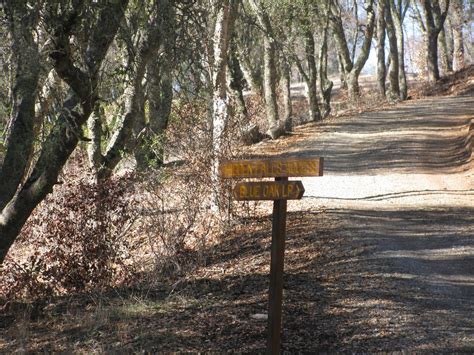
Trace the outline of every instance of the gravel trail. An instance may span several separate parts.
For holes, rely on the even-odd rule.
[[[334,226],[329,229],[344,240],[339,250],[335,248],[333,257],[317,266],[325,271],[314,270],[325,290],[318,294],[324,298],[324,335],[330,340],[321,348],[299,346],[298,350],[343,350],[370,351],[385,350],[474,351],[474,172],[472,160],[472,123],[474,119],[474,97],[443,97],[410,102],[377,112],[371,112],[352,117],[339,117],[323,123],[311,124],[298,128],[292,136],[278,143],[266,142],[256,149],[278,155],[325,156],[325,176],[321,178],[304,178],[305,196],[302,201],[289,203],[290,210],[298,217],[316,211],[324,211],[316,227],[325,230],[325,219]]]

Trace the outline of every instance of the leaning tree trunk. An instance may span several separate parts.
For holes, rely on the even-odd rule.
[[[96,168],[97,172],[96,180],[101,180],[109,178],[112,174],[115,168],[122,159],[124,150],[129,150],[136,151],[137,164],[139,171],[146,163],[146,158],[141,148],[143,143],[141,137],[137,137],[132,148],[130,140],[133,132],[142,131],[145,126],[144,119],[145,104],[144,89],[142,82],[146,72],[147,65],[152,59],[155,52],[158,47],[158,39],[156,35],[156,28],[150,28],[147,33],[143,42],[135,59],[137,62],[136,67],[131,75],[130,82],[124,93],[125,99],[125,112],[117,126],[112,137],[107,146],[106,151],[101,160],[100,165]]]
[[[92,140],[90,150],[91,163],[95,165],[96,179],[101,180],[109,178],[118,164],[122,159],[124,151],[132,151],[135,156],[138,171],[143,171],[153,158],[150,153],[152,144],[156,137],[152,132],[158,131],[156,121],[163,120],[167,121],[171,104],[172,92],[170,73],[170,58],[174,35],[172,31],[174,18],[172,1],[166,0],[158,0],[157,14],[142,35],[138,50],[130,47],[128,52],[133,54],[129,61],[135,64],[129,74],[129,83],[124,92],[125,111],[121,119],[118,123],[103,155],[94,138]],[[150,117],[148,125],[145,120],[145,90],[143,82],[148,69],[148,83],[159,85],[155,90],[148,92]],[[159,63],[155,63],[155,67],[150,65],[161,46],[165,48],[161,51],[165,54]],[[159,148],[155,157],[162,163],[162,152]],[[89,124],[93,127],[97,124],[96,117],[91,117]],[[161,97],[169,96],[169,100],[161,100]],[[136,139],[131,139],[133,132]],[[167,81],[167,85],[161,85]]]
[[[36,26],[36,14],[28,13],[26,1],[18,1],[14,4],[8,3],[5,10],[9,21],[12,44],[14,62],[16,66],[13,91],[13,106],[9,132],[7,133],[6,152],[0,168],[0,265],[1,265],[15,239],[32,210],[36,204],[32,204],[28,206],[14,204],[14,197],[20,184],[26,173],[33,148],[34,138],[35,103],[39,80],[39,56],[38,47],[31,29]]]
[[[120,162],[122,159],[124,150],[128,150],[131,136],[134,128],[138,121],[142,122],[144,109],[143,89],[140,77],[144,75],[138,75],[134,80],[133,85],[125,89],[125,111],[112,136],[106,148],[105,154],[101,156],[99,164],[95,168],[97,180],[102,180],[110,178],[115,168]]]

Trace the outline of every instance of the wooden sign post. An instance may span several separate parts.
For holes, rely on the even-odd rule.
[[[273,211],[271,254],[268,323],[268,335],[267,352],[273,354],[279,354],[281,345],[282,304],[284,259],[286,231],[287,199],[301,199],[304,193],[304,188],[301,181],[288,181],[288,177],[303,176],[323,176],[323,158],[317,157],[315,158],[293,158],[258,160],[245,160],[225,161],[220,164],[220,176],[227,179],[244,178],[254,178],[275,177],[275,181],[242,182],[237,184],[233,190],[233,197],[238,201],[259,200],[274,200]]]

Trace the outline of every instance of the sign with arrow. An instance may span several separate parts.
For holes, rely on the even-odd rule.
[[[301,181],[266,181],[262,182],[244,182],[236,184],[233,190],[233,195],[234,199],[239,201],[254,200],[294,200],[301,199],[305,191]]]
[[[272,242],[271,249],[270,281],[268,315],[268,339],[267,352],[273,354],[279,354],[281,341],[282,306],[283,288],[284,255],[286,232],[287,200],[303,198],[304,188],[301,181],[288,181],[288,177],[323,176],[323,157],[311,157],[307,158],[295,157],[292,158],[283,158],[259,160],[238,160],[221,162],[219,169],[221,178],[229,179],[274,177],[275,181],[242,182],[237,184],[233,190],[233,198],[240,201],[259,200],[273,200]]]

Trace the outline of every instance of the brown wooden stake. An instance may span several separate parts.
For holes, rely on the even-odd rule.
[[[286,224],[287,204],[287,200],[275,200],[273,210],[272,233],[271,256],[270,279],[269,299],[268,322],[268,337],[267,352],[270,354],[280,354],[281,338],[282,310],[283,279],[284,265],[284,255],[286,231]],[[288,178],[276,178],[275,181],[288,181]]]

